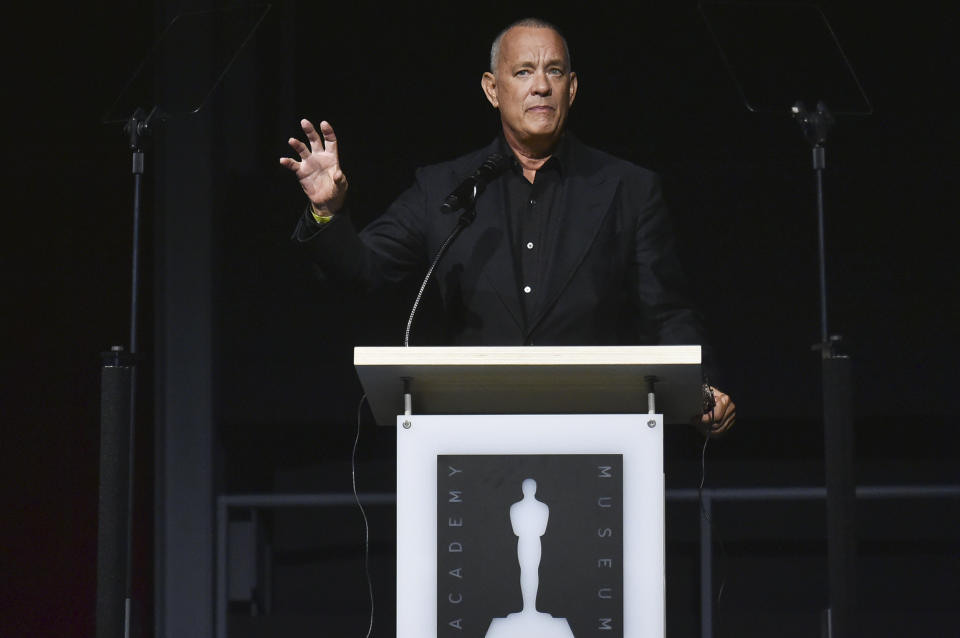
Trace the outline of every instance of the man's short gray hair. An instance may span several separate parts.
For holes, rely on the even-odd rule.
[[[490,54],[490,71],[496,74],[496,68],[500,53],[500,49],[503,37],[509,30],[515,27],[526,27],[551,29],[559,36],[563,44],[568,73],[571,68],[571,61],[569,49],[566,39],[558,27],[548,21],[537,18],[531,17],[518,20],[505,27],[495,38],[491,47]]]

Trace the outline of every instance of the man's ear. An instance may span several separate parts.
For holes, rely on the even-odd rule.
[[[575,72],[570,71],[571,78],[569,92],[569,104],[572,105],[576,96],[578,88],[578,78]]]
[[[499,108],[499,102],[497,96],[496,77],[490,72],[486,72],[482,75],[481,82],[481,87],[486,97],[494,108]]]

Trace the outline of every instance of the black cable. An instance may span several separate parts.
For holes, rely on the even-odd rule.
[[[367,582],[370,607],[370,618],[366,638],[370,638],[373,629],[374,617],[374,598],[372,581],[369,569],[369,543],[370,532],[368,519],[359,497],[356,480],[356,455],[360,436],[362,407],[367,398],[365,393],[359,401],[357,411],[357,430],[351,456],[351,472],[353,493],[356,504],[362,516],[364,524],[364,545],[363,560],[364,570]]]
[[[724,544],[718,533],[713,520],[707,513],[703,503],[702,493],[705,482],[705,456],[710,437],[709,433],[717,423],[714,418],[709,425],[709,430],[704,436],[704,442],[701,451],[701,478],[697,489],[699,510],[702,517],[710,526],[712,532],[711,536],[719,547],[722,565],[720,571],[721,575],[720,584],[715,601],[718,607],[725,589],[726,579],[726,567],[727,557]]]

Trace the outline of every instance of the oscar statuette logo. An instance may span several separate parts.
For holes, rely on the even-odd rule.
[[[510,506],[510,519],[513,531],[517,538],[517,553],[520,569],[522,608],[520,612],[512,613],[506,617],[493,619],[486,633],[486,638],[573,638],[573,634],[565,618],[554,618],[551,614],[537,611],[536,600],[539,583],[539,568],[542,556],[541,538],[546,532],[549,519],[549,506],[535,498],[537,483],[533,478],[526,478],[522,484],[523,499]]]
[[[437,455],[436,638],[623,638],[623,456],[618,454],[593,454],[441,455]]]

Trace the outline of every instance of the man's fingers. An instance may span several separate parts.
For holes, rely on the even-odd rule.
[[[324,145],[322,139],[313,125],[308,119],[301,119],[301,126],[307,138],[310,143],[310,147],[313,152],[319,152],[324,150]]]
[[[722,423],[730,410],[732,405],[732,403],[727,395],[722,393],[716,393],[718,394],[715,406],[713,412],[715,423]]]
[[[288,157],[281,157],[279,161],[281,165],[290,170],[294,172],[299,171],[300,163]]]
[[[300,156],[300,158],[305,160],[309,157],[311,153],[304,143],[297,139],[292,137],[288,139],[288,143],[293,150]]]
[[[728,412],[727,416],[725,420],[725,428],[729,427],[729,426],[733,425],[736,419],[736,413],[735,409]]]
[[[715,405],[711,412],[703,415],[702,419],[702,423],[710,428],[710,434],[719,434],[724,432],[734,424],[736,416],[736,407],[734,403],[728,395],[714,388],[710,388],[714,395]]]
[[[319,127],[319,132],[308,119],[302,119],[300,123],[310,145],[308,149],[301,141],[291,138],[290,144],[298,153],[302,159],[306,159],[312,153],[316,153],[327,151],[333,155],[336,161],[338,161],[338,154],[337,139],[333,128],[328,121],[321,121]]]
[[[734,404],[728,400],[727,405],[725,405],[723,413],[717,416],[715,421],[718,425],[711,430],[717,434],[722,433],[729,429],[734,424],[736,417],[736,409]]]
[[[736,415],[734,410],[733,412],[728,413],[721,423],[716,427],[712,429],[711,434],[721,434],[727,431],[735,422]]]
[[[735,407],[727,401],[723,406],[718,405],[713,412],[714,422],[721,425],[730,419],[731,415],[735,415]]]
[[[330,151],[336,157],[338,157],[337,139],[332,125],[326,121],[322,121],[320,124],[320,131],[322,134],[326,150]]]

